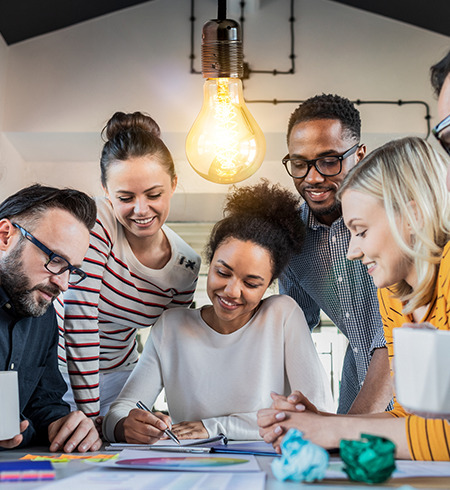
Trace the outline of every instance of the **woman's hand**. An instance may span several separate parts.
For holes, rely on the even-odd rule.
[[[290,428],[296,428],[305,432],[309,432],[311,437],[316,437],[315,430],[316,424],[320,425],[323,421],[321,416],[315,405],[311,403],[305,395],[298,391],[294,391],[288,397],[272,392],[271,397],[273,401],[271,408],[259,410],[257,416],[257,423],[260,428],[259,433],[267,443],[271,443],[277,452],[280,453],[280,444],[283,437]]]
[[[208,432],[201,421],[185,421],[174,425],[172,429],[173,433],[180,439],[204,439],[209,437]]]
[[[301,412],[307,410],[314,413],[319,413],[318,409],[310,402],[308,398],[299,391],[296,390],[287,397],[278,394],[274,392],[271,393],[271,397],[273,401],[271,408],[273,409],[282,410]]]
[[[128,416],[122,419],[117,425],[115,431],[115,437],[117,441],[125,441],[129,443],[153,444],[162,438],[168,438],[163,431],[172,427],[171,418],[167,415],[160,412],[148,412],[137,408],[131,410]]]
[[[259,432],[264,441],[273,445],[276,451],[280,453],[280,444],[282,439],[290,428],[295,428],[299,430],[303,433],[303,437],[325,448],[332,448],[337,447],[339,440],[337,435],[341,419],[337,416],[326,416],[309,411],[302,411],[298,412],[290,411],[282,411],[270,408],[258,410],[257,422],[260,428]]]
[[[103,434],[102,427],[104,416],[99,416],[94,419],[95,428],[97,429],[100,439],[103,439]]]

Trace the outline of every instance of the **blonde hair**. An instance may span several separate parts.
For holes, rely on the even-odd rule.
[[[417,276],[417,284],[414,290],[403,280],[393,286],[394,295],[404,303],[403,313],[407,314],[429,303],[433,294],[443,249],[450,237],[450,197],[445,185],[447,164],[442,156],[425,141],[415,136],[392,141],[375,150],[349,172],[339,190],[338,195],[339,200],[347,190],[356,190],[380,200],[386,212],[390,228],[394,238],[407,259],[413,263]],[[399,231],[399,220],[402,225],[409,225],[413,239],[407,242]]]

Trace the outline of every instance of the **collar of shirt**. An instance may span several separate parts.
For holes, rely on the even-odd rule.
[[[4,289],[0,285],[0,308],[7,313],[13,316],[18,317],[20,316],[18,315],[17,315],[8,295]]]
[[[314,215],[311,211],[308,205],[305,202],[302,207],[302,218],[307,224],[308,228],[315,230],[322,228],[329,229],[336,226],[343,226],[343,220],[342,216],[335,220],[331,226],[331,227],[327,225],[320,222]]]

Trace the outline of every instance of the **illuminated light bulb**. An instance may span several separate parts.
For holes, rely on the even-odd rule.
[[[204,178],[213,182],[226,184],[239,182],[249,177],[260,167],[265,155],[265,139],[261,130],[245,104],[243,98],[242,83],[239,78],[218,78],[205,80],[204,89],[204,99],[203,106],[187,137],[186,144],[186,151],[189,162],[196,172]]]
[[[203,27],[202,58],[202,71],[205,78],[203,106],[186,138],[186,152],[189,163],[200,176],[215,183],[229,184],[239,182],[251,176],[261,165],[265,155],[265,139],[262,131],[246,106],[243,94],[242,83],[239,77],[243,74],[242,45],[240,38],[240,29],[237,22],[230,20],[211,20]]]

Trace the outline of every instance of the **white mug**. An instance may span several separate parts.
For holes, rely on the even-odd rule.
[[[0,371],[0,440],[7,440],[12,438],[20,433],[20,420],[19,405],[18,382],[17,371]]]
[[[402,327],[393,329],[394,345],[394,376],[396,397],[402,406],[412,413],[431,418],[450,418],[450,331],[441,331],[427,323],[410,325],[406,324]]]

